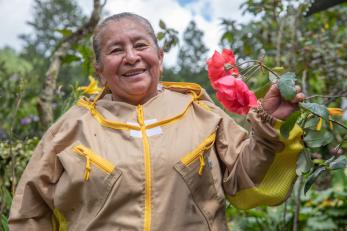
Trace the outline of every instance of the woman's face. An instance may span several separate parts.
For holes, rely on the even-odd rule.
[[[121,100],[135,105],[144,103],[149,99],[157,94],[157,86],[159,81],[163,58],[163,51],[158,49],[149,33],[145,29],[142,23],[129,19],[121,19],[121,20],[109,23],[103,30],[100,37],[100,64],[96,64],[95,68],[103,83],[108,85],[111,90],[114,97]]]

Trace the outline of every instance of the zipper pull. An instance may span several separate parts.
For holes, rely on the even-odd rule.
[[[205,163],[204,155],[202,154],[205,152],[203,152],[199,155],[200,165],[198,174],[201,176],[204,168],[206,164]]]
[[[88,155],[85,155],[86,159],[86,165],[85,169],[84,180],[87,181],[89,180],[90,172],[91,170],[90,159]]]

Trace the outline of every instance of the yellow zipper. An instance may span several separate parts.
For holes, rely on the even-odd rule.
[[[138,122],[141,128],[141,132],[143,141],[144,150],[144,154],[145,176],[145,197],[144,218],[144,231],[150,231],[151,225],[151,160],[149,144],[148,139],[146,132],[146,127],[144,123],[144,118],[143,107],[140,105],[138,105],[137,110]]]
[[[181,160],[182,163],[186,166],[190,165],[192,163],[196,160],[199,159],[200,161],[200,165],[198,174],[201,176],[204,168],[205,166],[204,152],[212,147],[216,138],[216,133],[213,133],[208,137],[195,149],[191,152],[184,156]]]
[[[110,174],[114,169],[115,168],[112,163],[95,154],[92,150],[82,145],[78,145],[73,147],[73,151],[86,158],[86,163],[84,179],[86,181],[90,180],[89,179],[90,174],[91,170],[91,163],[95,164],[96,166],[105,171],[105,172]]]

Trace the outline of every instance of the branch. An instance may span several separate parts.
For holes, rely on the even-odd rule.
[[[341,123],[335,120],[330,119],[329,121],[330,121],[346,129],[347,129],[347,127]]]
[[[284,29],[285,23],[284,17],[279,20],[279,28],[277,36],[276,47],[276,66],[280,66],[281,60],[281,46]]]
[[[94,30],[99,21],[102,8],[106,2],[106,0],[102,6],[99,0],[94,0],[94,7],[90,17],[88,21],[69,36],[63,39],[58,45],[57,50],[53,53],[49,67],[45,75],[45,80],[41,94],[38,102],[37,107],[39,113],[40,121],[44,129],[47,129],[53,121],[53,112],[52,103],[54,98],[54,94],[56,87],[56,81],[60,70],[62,58],[64,57],[73,44],[77,42],[86,35],[91,34]]]
[[[318,12],[326,10],[329,8],[342,3],[347,2],[347,0],[315,0],[312,5],[309,9],[306,15],[306,17],[310,16]]]
[[[291,230],[296,231],[298,230],[299,222],[300,211],[301,199],[301,194],[303,183],[303,177],[301,174],[298,179],[298,184],[297,193],[295,199],[295,210],[294,214],[293,229]]]
[[[331,95],[337,95],[346,96],[347,94],[347,89],[335,88],[335,89],[331,91]],[[325,98],[324,100],[324,104],[328,104],[327,105],[334,101],[334,98],[332,97],[328,98]]]
[[[329,121],[330,121],[346,129],[347,129],[347,127],[341,123],[337,121],[330,118]],[[316,116],[321,118],[321,116],[311,111],[309,111],[310,113]],[[303,109],[306,110],[308,109]]]
[[[308,94],[307,83],[307,71],[306,67],[303,71],[302,80],[302,92],[306,95]]]
[[[311,99],[316,97],[325,98],[334,98],[347,97],[347,94],[344,94],[340,95],[313,95],[305,98],[305,100]]]
[[[16,169],[16,157],[14,152],[13,151],[13,130],[15,125],[16,119],[21,102],[22,98],[22,92],[20,88],[18,95],[17,93],[16,102],[16,106],[14,110],[12,123],[11,124],[9,136],[9,147],[11,162],[11,190],[12,196],[15,194],[16,184],[17,186]]]

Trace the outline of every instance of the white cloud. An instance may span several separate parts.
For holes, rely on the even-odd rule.
[[[185,5],[184,7],[174,0],[128,0],[124,1],[108,0],[105,9],[109,14],[113,14],[126,11],[135,13],[145,17],[151,22],[157,32],[159,28],[158,23],[160,19],[164,20],[168,26],[179,31],[181,36],[191,19],[195,20],[199,29],[203,30],[205,35],[204,41],[211,51],[218,49],[218,39],[221,37],[220,18],[225,18],[234,19],[240,22],[249,20],[249,17],[241,16],[241,12],[238,7],[243,0],[197,0]],[[34,0],[13,0],[9,1],[0,1],[0,19],[2,23],[0,41],[0,47],[7,45],[14,47],[19,51],[22,45],[18,35],[22,33],[30,32],[30,27],[25,23],[32,18],[31,6]],[[165,56],[165,65],[173,66],[176,63],[177,47]],[[93,5],[92,0],[78,0],[78,2],[86,14],[90,13]]]
[[[26,22],[32,20],[31,13],[32,12],[31,7],[32,1],[14,0],[9,1],[0,1],[0,20],[1,24],[0,41],[0,47],[6,46],[10,46],[19,51],[22,46],[21,41],[18,37],[18,35],[23,33],[27,33],[31,31]]]

